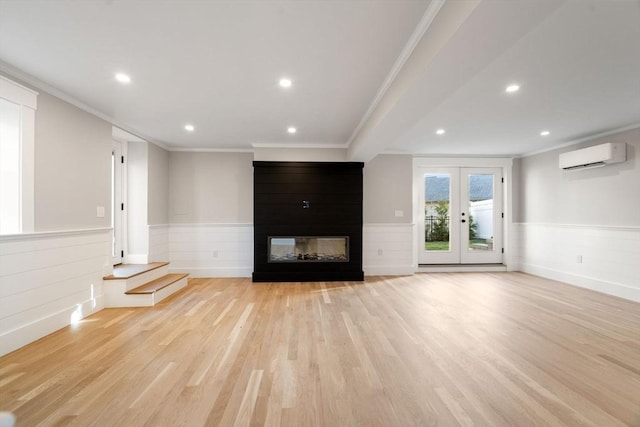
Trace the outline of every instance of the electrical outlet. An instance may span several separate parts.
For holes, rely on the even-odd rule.
[[[218,258],[218,250],[214,250],[213,253],[213,258]]]
[[[105,216],[105,207],[103,206],[97,206],[96,209],[96,217],[100,218],[104,218]]]
[[[578,262],[579,264],[583,262],[582,255],[577,255],[576,260],[577,264]]]
[[[396,218],[397,217],[404,217],[404,213],[403,210],[395,210],[394,214]]]
[[[378,256],[382,256],[383,255],[383,251],[382,249],[378,249]]]

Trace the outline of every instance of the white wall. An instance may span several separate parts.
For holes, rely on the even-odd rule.
[[[191,277],[250,277],[253,270],[253,224],[170,224],[168,232],[170,267],[171,272],[181,272],[190,273]]]
[[[108,272],[110,260],[110,229],[37,233],[0,237],[0,356],[38,339],[103,308],[102,276]]]
[[[129,142],[127,150],[127,201],[125,206],[127,222],[128,241],[126,259],[128,263],[148,263],[149,243],[148,223],[149,191],[148,173],[149,167],[148,142]]]
[[[253,269],[253,153],[181,152],[170,152],[169,157],[169,225],[166,232],[171,272],[188,272],[194,277],[250,276]],[[161,242],[163,238],[161,227],[156,227],[152,231],[157,242]]]
[[[158,261],[168,261],[168,242],[167,237],[169,197],[169,152],[154,144],[143,141],[134,141],[127,144],[127,200],[126,209],[128,239],[128,252],[126,256],[126,263],[144,263]]]
[[[640,226],[640,129],[636,129],[566,147],[521,159],[520,191],[523,196],[520,208],[521,221],[529,223],[549,223],[624,226]],[[606,142],[627,142],[627,162],[589,170],[565,171],[558,168],[558,157],[561,153]]]
[[[395,275],[412,274],[415,269],[413,260],[414,244],[414,236],[412,198],[412,157],[408,155],[379,155],[365,164],[363,171],[363,268],[366,275]],[[401,211],[403,216],[396,216],[396,211]]]
[[[7,353],[69,324],[73,318],[78,320],[102,308],[102,277],[111,271],[110,245],[111,145],[111,124],[71,105],[37,88],[38,94],[38,109],[35,114],[34,167],[28,172],[34,175],[34,233],[0,237],[0,355]],[[98,219],[96,209],[99,205],[105,207],[105,216]],[[31,86],[9,76],[24,86]]]
[[[519,222],[516,226],[518,253],[517,260],[520,270],[629,299],[640,301],[640,196],[640,129],[636,129],[523,158],[519,161],[520,179],[519,187],[520,203],[518,211]],[[558,157],[560,153],[606,142],[625,142],[627,146],[627,162],[589,170],[566,172],[558,169]]]
[[[148,226],[149,251],[148,256],[148,262],[170,262],[169,234],[170,224],[160,224],[158,225],[152,225]]]

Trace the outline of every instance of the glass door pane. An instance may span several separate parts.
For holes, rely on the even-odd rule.
[[[502,263],[502,186],[501,182],[502,172],[500,168],[461,168],[460,180],[462,184],[460,193],[462,210],[460,214],[461,232],[461,263],[481,264],[490,263]]]
[[[458,168],[424,168],[419,171],[420,199],[420,214],[422,218],[418,224],[419,233],[421,237],[418,263],[423,264],[455,264],[460,262],[460,241],[459,237],[460,229],[460,223],[458,219],[460,208],[460,198],[458,197],[460,184]]]
[[[451,246],[450,242],[451,238],[450,231],[450,210],[451,180],[450,174],[440,173],[428,173],[424,175],[425,191],[425,202],[424,211],[425,231],[424,235],[426,251],[450,251]]]
[[[467,201],[468,223],[468,242],[467,249],[471,251],[493,251],[494,223],[494,176],[491,174],[469,174],[467,179],[469,197]]]

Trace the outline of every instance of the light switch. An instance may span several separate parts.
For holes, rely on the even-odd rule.
[[[104,218],[105,216],[105,207],[103,206],[97,206],[96,211],[96,217],[100,218]]]
[[[403,217],[404,215],[404,214],[403,210],[395,210],[395,217]]]

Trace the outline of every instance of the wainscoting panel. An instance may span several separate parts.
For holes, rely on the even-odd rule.
[[[414,258],[414,224],[364,224],[363,229],[363,264],[365,275],[410,275],[414,273],[416,269]]]
[[[0,236],[0,355],[5,354],[98,311],[103,308],[102,277],[111,271],[110,245],[111,241],[111,229],[98,229],[47,233],[33,233],[21,235]]]
[[[253,224],[170,224],[168,228],[168,239],[170,267],[170,272],[179,272],[190,273],[191,277],[250,277],[253,270]]]
[[[616,227],[552,224],[519,223],[514,225],[517,245],[516,261],[521,271],[564,282],[616,296],[640,302],[640,227]]]
[[[162,224],[160,225],[150,225],[148,230],[149,232],[149,249],[148,262],[169,262],[169,224]]]

